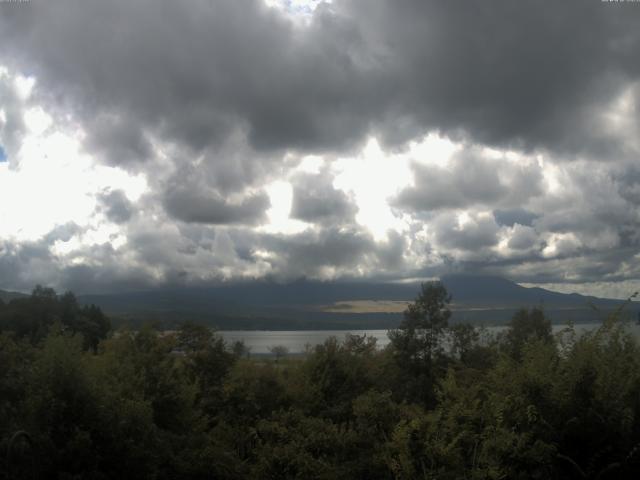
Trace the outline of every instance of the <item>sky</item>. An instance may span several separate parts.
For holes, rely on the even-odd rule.
[[[266,279],[283,282],[304,278],[326,280],[407,281],[463,272],[504,276],[519,283],[625,299],[640,287],[640,2],[612,2],[597,0],[538,1],[386,0],[112,0],[108,1],[34,0],[0,3],[0,289],[27,291],[38,283],[82,293]]]

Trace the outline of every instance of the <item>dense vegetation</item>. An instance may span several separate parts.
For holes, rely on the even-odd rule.
[[[558,336],[552,336],[550,323],[540,309],[518,311],[504,336],[489,339],[469,325],[449,326],[448,295],[440,283],[428,283],[407,311],[400,328],[390,331],[390,347],[380,351],[372,338],[348,336],[342,341],[332,338],[302,358],[250,359],[241,344],[227,345],[206,327],[186,323],[176,335],[163,335],[148,326],[137,331],[110,331],[107,318],[95,307],[80,307],[71,293],[57,297],[52,290],[37,288],[31,297],[0,305],[0,478],[309,479],[363,479],[634,478],[640,470],[640,349],[635,339],[626,333],[617,314],[593,332],[579,337],[570,326]]]

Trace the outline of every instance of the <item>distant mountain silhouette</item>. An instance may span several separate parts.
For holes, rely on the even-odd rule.
[[[103,295],[83,295],[78,298],[83,303],[94,303],[110,314],[135,318],[158,319],[175,321],[189,319],[209,322],[221,328],[264,328],[268,329],[335,328],[388,328],[397,325],[403,316],[399,313],[334,313],[325,311],[323,307],[352,300],[389,301],[411,301],[419,294],[420,285],[416,283],[325,282],[302,280],[281,285],[267,280],[221,285],[213,287],[171,288]],[[526,288],[500,277],[473,275],[446,275],[441,280],[451,295],[455,321],[503,324],[520,307],[542,306],[557,321],[596,321],[598,316],[589,305],[596,305],[605,312],[619,306],[623,301],[554,292],[539,288]]]
[[[590,303],[602,306],[614,306],[620,304],[621,300],[605,299],[577,294],[565,294],[535,287],[531,288],[524,287],[506,279],[494,276],[457,274],[444,276],[440,279],[454,299],[452,303],[479,307],[486,306],[534,306],[577,307],[581,308],[588,307]]]
[[[163,312],[169,310],[176,312],[243,314],[290,311],[306,311],[312,308],[347,300],[370,300],[383,299],[403,301],[412,299],[418,291],[419,286],[415,285],[347,282],[323,282],[302,280],[285,284],[266,281],[260,281],[229,284],[212,287],[169,288],[147,291],[100,295],[83,295],[79,297],[81,302],[99,304],[106,312],[131,313],[136,311],[155,312]]]
[[[6,303],[14,299],[23,298],[29,296],[27,295],[22,293],[9,291],[0,290],[0,300],[1,300]]]

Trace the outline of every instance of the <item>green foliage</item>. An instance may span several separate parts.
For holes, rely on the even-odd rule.
[[[577,332],[570,326],[555,338],[541,309],[518,311],[504,336],[493,341],[469,325],[447,326],[449,296],[440,284],[425,284],[415,303],[408,308],[402,327],[390,333],[391,345],[380,350],[372,338],[347,335],[343,341],[332,338],[310,350],[304,358],[244,358],[246,349],[227,345],[219,335],[204,327],[186,323],[175,333],[156,331],[148,325],[136,331],[121,330],[107,335],[101,315],[78,305],[71,293],[58,297],[52,290],[37,288],[31,297],[0,306],[0,478],[281,479],[425,479],[636,478],[640,467],[640,345],[616,313],[592,333]]]
[[[329,418],[337,422],[345,421],[351,417],[351,404],[354,398],[365,392],[375,384],[372,376],[375,372],[370,366],[370,358],[373,352],[368,349],[361,349],[358,345],[365,341],[356,340],[352,338],[347,340],[346,344],[340,343],[335,337],[331,337],[322,344],[315,347],[313,354],[308,357],[302,366],[304,376],[307,383],[307,390],[312,393],[313,398],[308,398],[310,411],[321,416]]]
[[[414,302],[408,306],[404,313],[404,319],[397,330],[392,330],[389,336],[398,354],[408,363],[430,364],[438,355],[442,354],[442,336],[447,326],[451,313],[447,306],[451,299],[443,285],[438,282],[422,283],[421,292]]]
[[[459,358],[464,363],[468,365],[472,351],[477,346],[479,338],[479,333],[472,324],[456,324],[451,329],[451,353]]]
[[[269,348],[270,353],[274,355],[276,358],[276,362],[287,355],[288,355],[289,351],[287,347],[282,345],[276,345]]]
[[[177,341],[175,345],[177,352],[182,354],[182,366],[190,381],[197,386],[197,402],[204,412],[210,415],[215,414],[222,401],[223,381],[241,352],[236,344],[235,349],[236,353],[228,351],[226,344],[220,336],[215,334],[207,327],[187,322],[181,326],[177,336]]]
[[[448,308],[451,299],[443,285],[439,282],[428,282],[422,284],[420,294],[413,303],[408,306],[404,313],[404,319],[398,329],[388,331],[393,354],[399,369],[397,373],[402,381],[395,391],[401,393],[401,398],[414,401],[420,401],[427,405],[432,405],[435,400],[435,385],[438,368],[442,368],[444,350],[443,343],[451,312]]]
[[[26,342],[16,339],[14,335],[6,333],[0,333],[0,453],[7,450],[9,440],[12,434],[25,427],[21,421],[22,415],[22,402],[26,397],[27,388],[29,384],[28,379],[29,369],[36,351]]]
[[[551,322],[545,315],[541,308],[532,308],[531,310],[521,309],[515,313],[508,325],[508,329],[505,338],[505,346],[508,353],[516,360],[521,358],[523,348],[528,342],[535,341],[541,341],[547,343],[551,342],[552,338],[551,331]]]
[[[224,389],[225,402],[229,411],[233,412],[233,417],[240,420],[244,423],[251,423],[261,418],[268,418],[272,413],[285,408],[291,403],[286,390],[285,381],[280,371],[272,364],[257,365],[251,361],[243,361],[236,364],[225,382]]]
[[[97,306],[91,305],[80,306],[74,294],[69,291],[59,297],[53,289],[37,285],[33,291],[31,297],[14,299],[0,309],[0,331],[10,331],[19,338],[25,338],[35,345],[45,337],[56,322],[60,322],[63,328],[83,336],[83,348],[95,350],[99,342],[106,337],[111,328],[109,320]]]

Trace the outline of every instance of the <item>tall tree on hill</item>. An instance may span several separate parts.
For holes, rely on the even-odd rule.
[[[420,293],[413,303],[408,306],[404,313],[404,318],[398,329],[389,331],[389,336],[394,357],[397,364],[405,374],[409,374],[413,378],[405,383],[406,395],[411,399],[423,401],[428,404],[432,403],[434,399],[434,380],[435,368],[443,356],[443,339],[451,313],[448,307],[451,297],[441,282],[427,282],[422,284]]]
[[[509,322],[508,329],[505,338],[507,352],[516,360],[521,359],[522,354],[522,350],[525,344],[534,341],[542,341],[544,344],[553,341],[551,323],[541,308],[536,307],[529,310],[523,308],[517,311]]]

